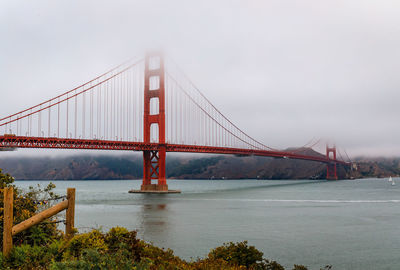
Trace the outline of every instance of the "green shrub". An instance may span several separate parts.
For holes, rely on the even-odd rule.
[[[26,245],[22,245],[13,249],[11,254],[7,261],[9,265],[12,269],[44,269],[48,266],[48,262],[54,257],[54,254],[49,253],[47,247],[43,247]]]
[[[269,261],[266,267],[267,270],[285,270],[283,266],[282,266],[278,263],[275,261],[271,261],[270,263]]]
[[[156,270],[160,269],[171,270],[181,269],[188,270],[217,270],[221,269],[232,270],[285,270],[280,264],[274,261],[268,261],[263,258],[263,254],[254,247],[249,245],[245,242],[226,244],[211,251],[206,259],[199,259],[194,262],[187,262],[174,255],[173,251],[169,249],[161,249],[136,238],[136,232],[130,232],[126,229],[117,227],[104,234],[98,230],[76,235],[71,239],[55,240],[45,245],[36,245],[32,246],[24,244],[13,249],[10,258],[6,259],[0,256],[0,269],[49,269],[53,270],[74,269],[143,269]],[[293,270],[307,270],[305,266],[295,265]]]
[[[6,264],[5,258],[1,252],[0,253],[0,269],[5,269],[6,267],[5,263]]]
[[[53,262],[49,269],[54,270],[80,269],[97,269],[101,270],[116,269],[126,270],[135,269],[133,263],[129,260],[123,257],[121,259],[119,256],[107,254],[95,249],[86,249],[82,251],[82,252],[78,260],[72,260],[60,262]]]
[[[244,241],[245,242],[223,244],[224,245],[213,250],[209,253],[208,258],[211,260],[221,259],[228,262],[232,265],[244,266],[248,268],[257,269],[266,269],[267,265],[265,260],[263,258],[263,253],[259,251],[253,246],[248,246],[248,242]]]
[[[105,235],[98,230],[92,230],[91,232],[82,234],[75,235],[70,241],[65,242],[65,247],[63,248],[64,254],[64,259],[78,259],[84,250],[91,249],[101,251],[105,251],[109,250],[105,242]]]
[[[308,268],[302,265],[294,265],[294,266],[293,270],[307,270]]]

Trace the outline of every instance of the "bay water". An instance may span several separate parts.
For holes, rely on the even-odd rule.
[[[385,179],[364,179],[343,181],[288,180],[168,180],[170,189],[179,189],[183,194],[128,194],[129,189],[140,189],[141,181],[137,180],[111,181],[55,181],[57,194],[65,195],[67,187],[75,187],[77,191],[76,206],[76,226],[81,233],[97,227],[105,231],[116,226],[126,227],[130,230],[137,230],[139,238],[165,248],[170,248],[179,256],[188,260],[206,256],[210,250],[227,242],[247,241],[263,252],[266,258],[276,260],[289,269],[295,264],[302,264],[316,270],[326,265],[333,265],[333,269],[371,270],[384,269],[400,269],[400,179],[394,179],[399,185],[393,186]],[[16,185],[24,189],[39,184],[44,187],[50,181],[17,181]]]

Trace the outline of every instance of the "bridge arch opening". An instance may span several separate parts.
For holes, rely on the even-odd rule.
[[[161,57],[159,56],[152,56],[150,57],[149,58],[149,70],[157,70],[161,68]]]
[[[150,101],[150,115],[158,115],[159,113],[159,98],[157,97],[153,98],[151,98]]]
[[[153,143],[159,143],[159,125],[157,123],[153,123],[150,127],[150,142]]]
[[[149,90],[151,91],[155,90],[159,90],[160,88],[160,76],[151,76],[149,79]]]

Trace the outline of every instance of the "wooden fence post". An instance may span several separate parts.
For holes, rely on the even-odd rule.
[[[3,254],[6,258],[7,257],[9,256],[12,249],[13,244],[12,239],[13,216],[13,187],[5,187],[4,190],[4,198],[3,231]]]
[[[66,234],[67,238],[69,238],[73,236],[74,230],[74,225],[75,205],[75,188],[68,188],[67,191],[68,209],[67,207],[66,214]]]

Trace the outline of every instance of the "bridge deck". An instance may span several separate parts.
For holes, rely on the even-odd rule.
[[[92,140],[59,138],[33,137],[17,136],[0,136],[0,148],[36,148],[69,149],[81,149],[104,150],[118,150],[141,151],[158,150],[160,145],[156,143],[146,143],[140,142],[118,141]],[[245,149],[221,147],[190,145],[168,144],[165,145],[167,152],[207,153],[218,154],[241,155],[248,156],[252,155],[257,156],[305,160],[326,163],[334,163],[349,166],[350,163],[338,160],[329,159],[324,156],[315,156],[298,154],[294,152],[276,151],[249,149]]]

